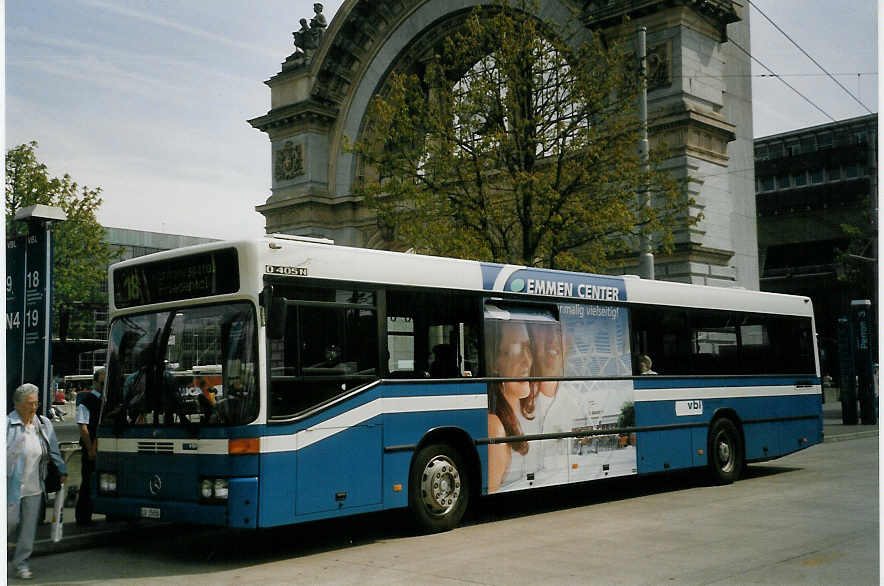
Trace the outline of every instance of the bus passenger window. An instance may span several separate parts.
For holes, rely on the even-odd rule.
[[[632,309],[632,333],[634,356],[634,375],[641,375],[640,358],[643,354],[653,357],[653,370],[664,375],[710,376],[747,374],[762,375],[787,374],[813,374],[815,370],[810,318],[771,315],[749,314],[737,311],[675,308],[636,307]]]
[[[422,292],[389,290],[387,297],[387,365],[390,378],[453,378],[472,375],[478,364],[478,304],[472,296],[445,292],[426,293]]]

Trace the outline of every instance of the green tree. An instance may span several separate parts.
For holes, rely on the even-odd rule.
[[[396,247],[449,256],[566,269],[603,270],[614,257],[632,253],[642,233],[653,235],[658,250],[671,251],[674,225],[687,226],[698,220],[686,213],[692,202],[681,185],[668,174],[656,170],[666,153],[653,152],[651,170],[644,171],[638,152],[639,124],[635,59],[620,43],[593,35],[584,43],[569,42],[532,15],[528,1],[517,7],[505,2],[472,12],[461,29],[447,37],[418,71],[394,71],[370,106],[364,131],[351,148],[360,159],[361,170],[356,192],[376,211],[381,231]],[[636,190],[647,185],[655,205],[643,210]]]
[[[36,204],[57,206],[67,214],[67,220],[53,226],[54,260],[53,314],[55,318],[54,331],[61,333],[63,337],[78,337],[86,334],[83,329],[91,323],[90,309],[107,303],[99,294],[101,284],[107,277],[106,266],[117,258],[117,254],[104,240],[104,229],[98,222],[95,214],[102,202],[99,188],[92,189],[86,186],[80,186],[67,174],[60,178],[50,177],[46,165],[39,161],[36,154],[37,143],[33,141],[10,149],[6,154],[6,223],[7,237],[15,237],[27,233],[27,226],[13,219],[18,209]],[[69,330],[67,323],[74,324]]]
[[[841,223],[840,228],[847,240],[846,246],[843,250],[838,247],[835,251],[835,261],[839,263],[842,270],[838,271],[838,279],[848,284],[852,293],[852,297],[856,299],[867,298],[873,300],[877,299],[876,267],[875,250],[877,242],[877,231],[876,220],[869,211],[869,197],[862,202],[863,210],[854,223]]]

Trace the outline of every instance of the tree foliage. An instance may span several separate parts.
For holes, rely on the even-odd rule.
[[[70,320],[74,323],[88,323],[92,316],[82,315],[91,305],[107,303],[98,294],[101,283],[107,278],[107,265],[118,257],[115,252],[104,240],[104,229],[98,222],[95,214],[101,204],[100,189],[80,186],[67,174],[60,178],[50,176],[46,166],[38,160],[36,153],[37,143],[33,141],[10,149],[6,154],[6,229],[8,238],[26,234],[28,228],[23,222],[15,221],[14,216],[18,209],[36,204],[57,206],[67,214],[68,219],[53,226],[54,262],[53,313],[56,319],[56,333],[60,330],[58,322]],[[73,337],[83,333],[71,330],[68,334]]]
[[[843,250],[839,248],[835,249],[835,260],[840,266],[842,270],[838,271],[838,279],[848,284],[852,292],[853,298],[859,299],[863,298],[874,299],[877,286],[875,266],[875,248],[877,236],[876,222],[869,210],[869,199],[865,198],[862,203],[862,212],[854,223],[841,223],[840,228],[846,239],[846,245]]]
[[[461,29],[446,38],[419,71],[393,72],[370,106],[364,131],[352,147],[363,167],[356,191],[377,212],[379,225],[396,247],[449,256],[556,268],[600,270],[613,258],[635,249],[641,233],[653,234],[658,249],[670,250],[673,225],[693,223],[686,212],[691,203],[680,184],[666,173],[644,169],[639,156],[638,80],[633,56],[618,42],[603,43],[597,35],[576,47],[532,15],[525,5],[517,7],[504,3],[472,12]],[[655,205],[643,209],[637,193],[640,186],[647,185]],[[664,155],[654,152],[652,163],[659,163]]]

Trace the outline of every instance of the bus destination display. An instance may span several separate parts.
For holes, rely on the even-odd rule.
[[[237,257],[235,249],[229,249],[147,264],[122,268],[114,271],[114,305],[119,308],[209,296],[236,292],[239,288]]]

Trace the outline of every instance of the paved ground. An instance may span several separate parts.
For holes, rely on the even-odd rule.
[[[844,441],[830,441],[776,460],[750,466],[743,480],[727,486],[712,486],[702,474],[686,472],[602,481],[594,484],[497,495],[478,502],[462,526],[442,534],[414,534],[401,514],[382,513],[255,531],[170,526],[117,544],[33,558],[34,584],[195,586],[297,584],[337,584],[355,586],[471,585],[506,586],[571,586],[575,584],[636,585],[684,584],[701,586],[838,584],[860,586],[880,584],[878,438],[873,436]]]
[[[89,527],[76,526],[73,508],[65,508],[63,519],[64,523],[63,538],[60,542],[52,542],[50,536],[50,525],[46,523],[38,527],[34,556],[99,546],[108,543],[119,543],[121,539],[140,539],[150,532],[162,532],[167,524],[144,522],[108,522],[101,515],[96,515],[94,524]],[[842,425],[841,404],[829,402],[823,405],[825,442],[841,441],[878,436],[878,425]],[[79,452],[75,445],[68,445],[65,451],[69,469],[69,486],[78,486],[80,479],[80,471]]]

